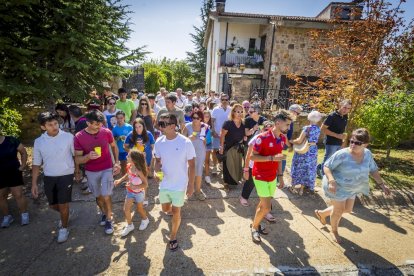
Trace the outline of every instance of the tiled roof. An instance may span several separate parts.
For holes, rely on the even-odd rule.
[[[327,22],[330,20],[328,19],[323,19],[314,17],[294,16],[271,15],[259,14],[242,13],[230,12],[224,12],[219,14],[215,11],[211,12],[210,11],[210,15],[217,16],[241,17],[246,18],[260,18],[274,20],[295,20],[302,21],[323,22]]]

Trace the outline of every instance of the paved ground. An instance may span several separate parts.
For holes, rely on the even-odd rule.
[[[414,275],[414,210],[411,204],[386,203],[381,195],[373,198],[368,206],[358,205],[353,215],[348,215],[342,220],[340,231],[345,240],[341,246],[331,242],[328,228],[322,226],[313,215],[313,210],[327,205],[321,195],[298,197],[278,189],[273,212],[278,219],[276,223],[266,225],[271,234],[264,237],[261,245],[256,245],[251,241],[249,225],[254,214],[254,207],[258,200],[255,193],[249,207],[243,207],[237,202],[241,187],[227,193],[219,189],[221,185],[217,183],[205,188],[208,199],[204,202],[189,200],[183,210],[183,220],[179,235],[180,249],[176,252],[169,252],[166,245],[170,218],[161,214],[161,207],[157,202],[157,185],[151,181],[149,213],[151,222],[146,231],[136,230],[124,240],[119,235],[124,224],[122,209],[124,188],[116,188],[114,196],[115,235],[109,236],[105,235],[102,227],[97,224],[99,219],[93,197],[80,195],[78,184],[74,188],[74,201],[71,205],[77,214],[70,227],[70,239],[64,244],[56,244],[56,223],[59,217],[48,209],[44,200],[36,201],[30,200],[31,224],[22,228],[16,221],[9,229],[0,229],[0,275],[116,274],[147,275],[224,275],[318,274],[341,275]],[[141,220],[135,215],[134,222],[137,228]],[[16,212],[14,202],[10,201],[13,211]]]

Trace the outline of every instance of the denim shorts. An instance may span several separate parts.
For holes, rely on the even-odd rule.
[[[220,146],[220,138],[218,138],[212,137],[212,149],[214,150],[218,150]]]
[[[206,151],[208,152],[213,150],[213,144],[211,143],[209,144],[207,144],[206,147]]]
[[[144,191],[137,193],[135,193],[128,191],[127,190],[126,199],[134,199],[135,203],[142,203],[144,201],[145,197],[145,193]]]

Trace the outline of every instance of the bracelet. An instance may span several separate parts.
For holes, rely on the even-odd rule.
[[[282,176],[283,178],[283,174],[279,174],[277,175],[278,177]]]

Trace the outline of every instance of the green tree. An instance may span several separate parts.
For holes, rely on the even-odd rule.
[[[200,10],[201,12],[200,17],[202,21],[201,27],[193,26],[195,32],[190,34],[193,43],[195,48],[195,52],[187,52],[187,59],[190,66],[193,72],[194,77],[195,81],[195,85],[199,87],[199,88],[203,88],[205,84],[206,68],[207,48],[203,46],[204,37],[207,27],[209,13],[213,6],[213,0],[203,0],[202,6]]]
[[[173,90],[179,87],[185,90],[189,90],[194,88],[194,80],[192,72],[190,67],[186,61],[174,60],[164,58],[160,60],[151,59],[143,64],[144,70],[145,83],[145,87],[147,91],[153,93],[158,91],[160,87],[164,87],[168,90]]]
[[[399,92],[395,93],[385,93],[381,94],[374,99],[365,104],[359,111],[356,116],[356,124],[367,128],[373,138],[373,144],[379,146],[387,148],[387,158],[389,157],[391,149],[396,147],[402,141],[408,139],[410,135],[414,132],[414,108],[414,93],[406,92]]]
[[[0,135],[9,136],[13,136],[18,137],[20,133],[19,125],[22,120],[22,115],[16,110],[10,107],[10,100],[7,98],[0,100]]]
[[[82,101],[87,94],[87,88],[93,85],[99,88],[103,82],[115,75],[121,76],[127,72],[120,64],[132,64],[141,60],[146,55],[145,46],[134,49],[128,49],[125,44],[131,33],[128,7],[121,4],[119,0],[76,0],[72,1],[58,0],[54,1],[40,0],[19,1],[5,0],[0,7],[0,100],[9,97],[16,103],[34,101],[38,103],[52,104],[59,99],[68,99]]]

